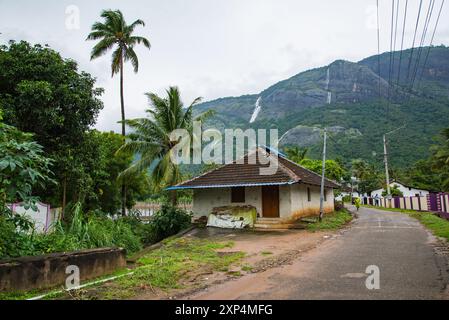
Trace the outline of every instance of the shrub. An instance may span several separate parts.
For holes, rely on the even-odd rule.
[[[154,216],[151,225],[154,231],[156,241],[159,241],[165,238],[175,234],[186,228],[190,226],[191,222],[191,215],[184,210],[175,207],[170,205],[164,204],[158,212]]]
[[[145,223],[141,221],[138,217],[133,217],[127,216],[129,217],[125,217],[121,218],[123,222],[129,225],[133,232],[133,233],[139,237],[141,242],[145,245],[152,244],[156,242],[157,241],[155,231],[153,224],[149,223]]]

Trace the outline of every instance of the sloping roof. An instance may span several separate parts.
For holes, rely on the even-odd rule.
[[[167,190],[186,189],[219,188],[224,187],[252,186],[275,185],[281,185],[298,183],[302,183],[321,186],[321,176],[287,159],[280,153],[275,153],[277,157],[273,156],[273,150],[258,147],[259,152],[254,152],[246,155],[239,161],[235,161],[205,173],[199,176],[169,188]],[[260,175],[260,169],[269,167],[268,160],[274,161],[278,159],[278,167],[276,173],[269,175]],[[339,188],[338,184],[328,179],[325,179],[325,186],[329,188]],[[260,156],[264,157],[263,161],[257,161]]]

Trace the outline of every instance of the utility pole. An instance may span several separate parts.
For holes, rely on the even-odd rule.
[[[389,178],[388,163],[387,149],[386,142],[386,134],[383,135],[384,153],[384,159],[385,169],[386,179],[387,197],[389,199],[391,199],[391,194]]]
[[[386,136],[389,134],[391,134],[405,127],[405,123],[404,125],[393,130],[384,134],[383,136],[384,154],[385,171],[386,177],[387,198],[390,202],[391,200],[391,194],[390,183],[388,166],[388,162],[387,145]],[[388,204],[391,206],[391,203]]]
[[[322,220],[324,213],[324,192],[325,176],[325,172],[326,152],[326,144],[327,134],[327,130],[325,127],[324,132],[324,137],[323,150],[322,169],[321,185],[320,196],[320,206],[319,221],[323,221]]]

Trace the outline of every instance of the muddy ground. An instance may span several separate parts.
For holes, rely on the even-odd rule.
[[[277,267],[290,264],[301,255],[318,246],[324,242],[339,237],[345,229],[337,231],[322,231],[312,232],[305,230],[254,231],[211,228],[195,229],[183,237],[190,238],[206,239],[219,242],[224,241],[231,241],[235,244],[230,248],[220,249],[219,253],[226,254],[234,252],[245,252],[245,257],[238,263],[225,272],[221,272],[217,270],[203,269],[194,270],[184,275],[181,285],[183,289],[165,291],[154,288],[147,290],[132,299],[191,299],[205,293],[211,288],[228,282],[247,277]]]

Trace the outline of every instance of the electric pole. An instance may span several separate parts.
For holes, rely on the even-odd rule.
[[[327,130],[325,127],[324,132],[324,139],[323,150],[322,169],[321,185],[320,196],[320,206],[319,221],[323,221],[322,220],[324,213],[324,192],[325,176],[325,172],[326,152],[326,144],[327,134]]]
[[[390,183],[388,165],[388,160],[387,147],[387,143],[386,136],[389,134],[391,134],[405,127],[405,123],[404,125],[393,130],[384,134],[383,136],[384,154],[385,171],[386,177],[387,198],[389,200],[391,200],[391,194]],[[391,202],[390,205],[391,207]]]
[[[386,142],[386,134],[383,135],[384,153],[384,159],[385,169],[386,179],[387,197],[389,199],[391,199],[391,194],[389,178],[388,163],[387,149]]]

